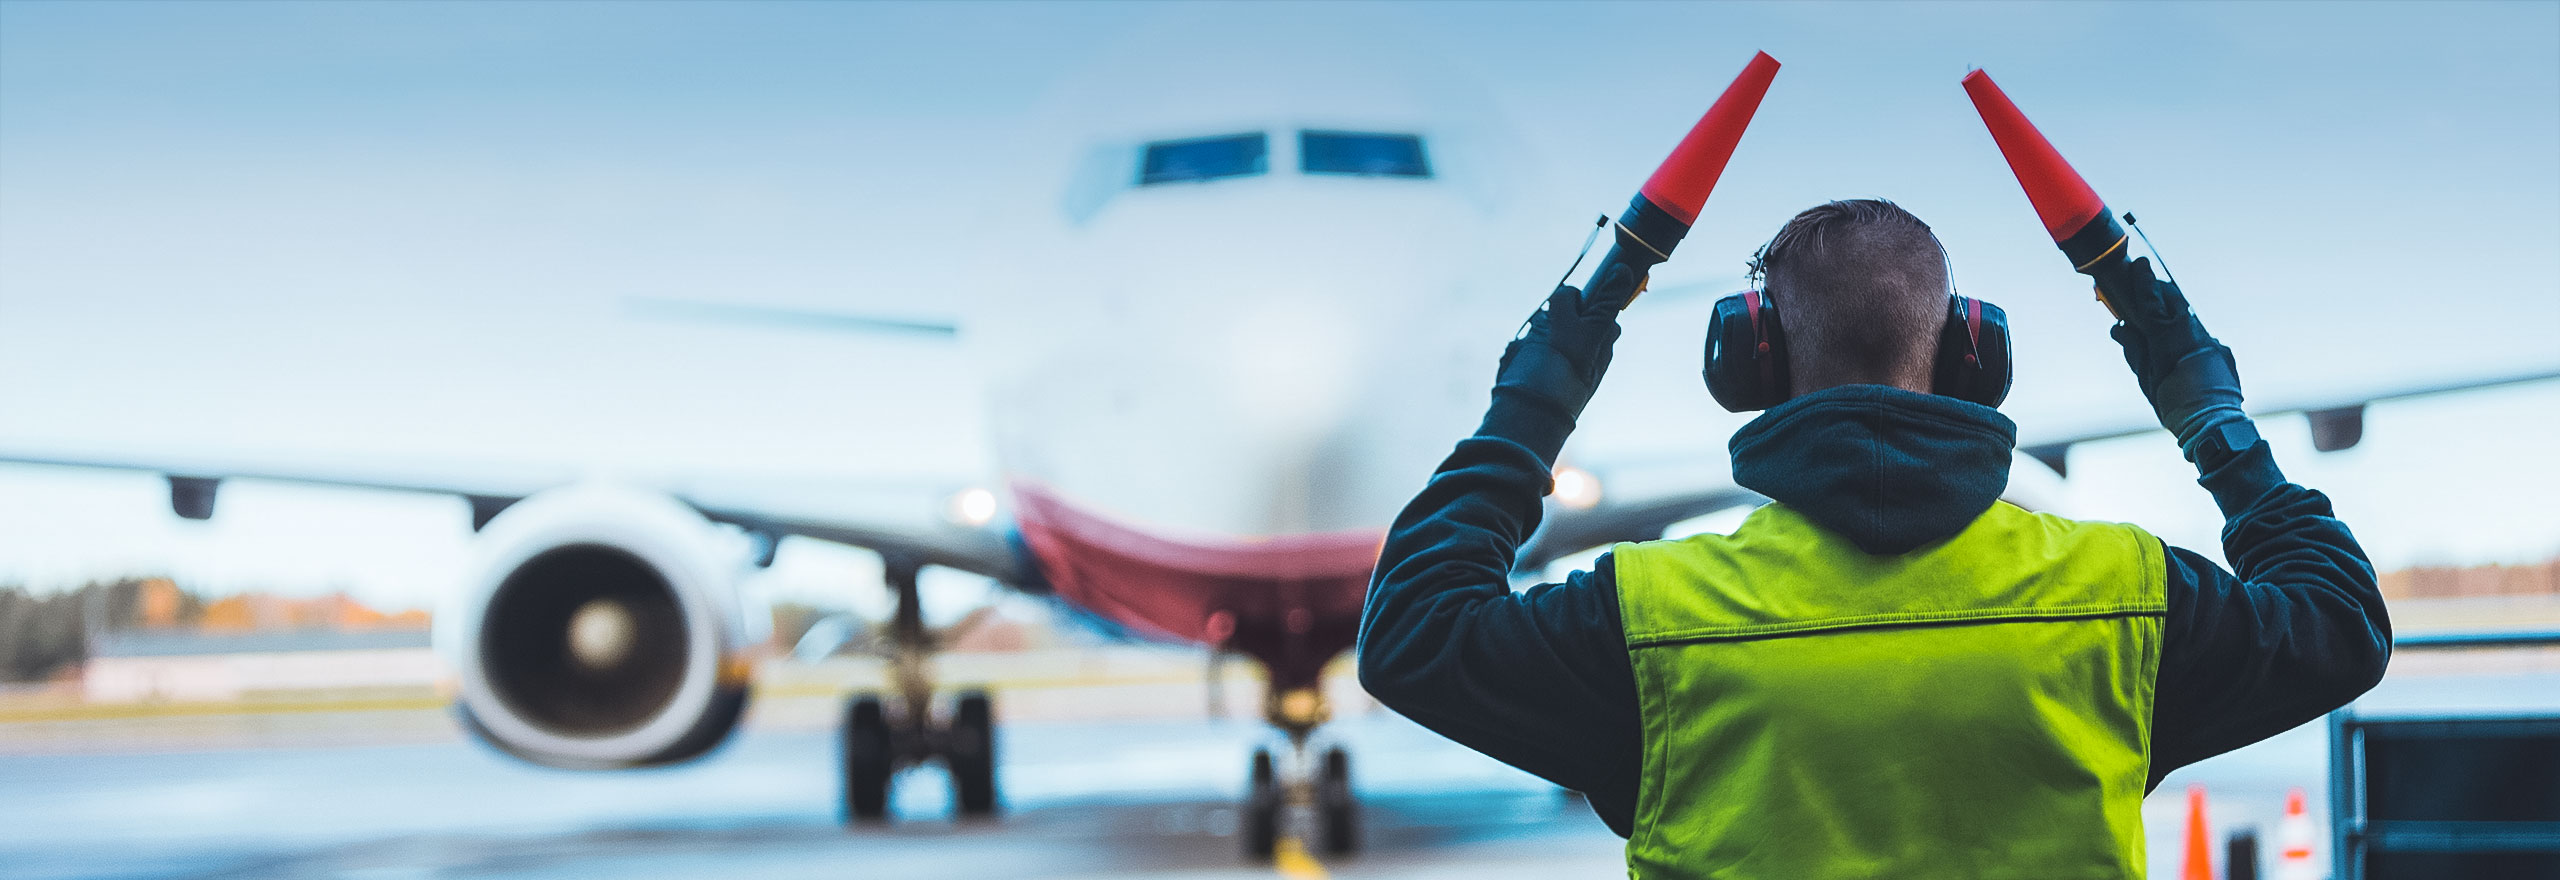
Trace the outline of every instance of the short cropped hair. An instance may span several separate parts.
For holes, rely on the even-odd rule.
[[[1784,317],[1793,392],[1800,394],[1844,384],[1889,384],[1926,392],[1950,292],[1946,252],[1926,223],[1883,198],[1832,201],[1795,214],[1753,261],[1767,292]]]

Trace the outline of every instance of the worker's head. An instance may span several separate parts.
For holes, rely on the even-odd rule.
[[[1909,212],[1882,198],[1831,201],[1796,214],[1768,243],[1756,261],[1768,295],[1785,314],[1788,376],[1792,394],[1799,395],[1841,385],[1882,384],[1925,393],[1932,390],[1933,365],[1947,313],[1950,291],[1946,253],[1928,226]]]

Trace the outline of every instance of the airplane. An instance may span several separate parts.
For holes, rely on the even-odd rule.
[[[986,233],[1039,273],[1016,283],[1110,293],[1013,304],[951,321],[818,314],[705,301],[631,301],[639,318],[813,325],[966,346],[987,364],[997,485],[885,485],[822,494],[704,479],[594,480],[567,468],[435,475],[172,456],[128,461],[59,450],[0,449],[0,462],[163,473],[177,517],[210,519],[224,481],[256,480],[446,494],[467,500],[476,536],[472,573],[440,604],[435,642],[454,667],[457,719],[475,738],[536,765],[595,770],[663,765],[703,756],[738,726],[770,618],[738,581],[792,536],[876,551],[891,595],[888,693],[854,695],[843,709],[842,815],[850,822],[884,819],[899,770],[934,761],[949,768],[958,815],[985,816],[998,810],[993,703],[985,692],[941,694],[930,665],[939,640],[925,625],[918,578],[925,567],[956,569],[1059,600],[1140,637],[1190,643],[1259,663],[1269,682],[1262,712],[1287,746],[1254,750],[1242,823],[1248,852],[1268,858],[1292,805],[1313,807],[1328,851],[1348,851],[1357,837],[1348,752],[1316,738],[1332,712],[1320,684],[1325,666],[1350,647],[1385,522],[1477,411],[1487,340],[1498,348],[1518,303],[1487,309],[1468,295],[1501,258],[1503,192],[1518,188],[1492,126],[1433,96],[1383,86],[1411,78],[1343,67],[1232,84],[1212,101],[1127,101],[1114,94],[1159,75],[1135,68],[1092,78],[1088,92],[1053,104],[1075,141],[1024,161],[1033,219]]]
[[[1146,57],[1094,78],[1049,111],[1067,141],[1025,144],[1018,217],[953,234],[1001,253],[967,282],[1059,291],[936,321],[693,301],[634,304],[659,317],[822,326],[968,345],[985,360],[996,471],[991,486],[864,488],[820,497],[701,480],[589,480],[565,471],[420,477],[269,462],[98,458],[60,450],[0,450],[0,462],[127,469],[165,474],[176,516],[208,519],[224,480],[270,480],[446,494],[467,499],[478,544],[473,571],[436,616],[438,646],[456,665],[458,719],[476,737],[527,762],[585,770],[642,767],[692,760],[723,741],[740,721],[768,617],[737,584],[790,536],[876,551],[895,604],[889,627],[891,689],[848,698],[842,722],[842,812],[848,821],[884,820],[898,771],[931,762],[948,767],[960,815],[989,816],[999,808],[992,698],[982,692],[941,695],[917,582],[927,566],[966,571],[1066,603],[1137,634],[1249,657],[1267,673],[1263,715],[1286,745],[1252,752],[1241,828],[1247,854],[1268,859],[1293,810],[1311,809],[1324,852],[1350,851],[1359,833],[1348,752],[1320,737],[1332,711],[1319,684],[1326,665],[1349,649],[1385,525],[1481,412],[1494,356],[1566,253],[1513,253],[1520,229],[1503,209],[1531,176],[1475,104],[1358,67],[1238,63],[1192,68],[1242,72],[1209,95],[1185,100],[1141,90],[1169,66]],[[1700,455],[1669,476],[1599,463],[1561,467],[1546,519],[1518,562],[1526,573],[1581,549],[1658,537],[1672,524],[1759,500],[1733,484],[1719,455]],[[2368,401],[2560,376],[2557,370],[2265,408],[2311,413],[2324,450],[2354,445]],[[2123,433],[2110,429],[2023,441],[2020,448],[2060,473],[2070,444]],[[742,560],[726,535],[750,537]]]

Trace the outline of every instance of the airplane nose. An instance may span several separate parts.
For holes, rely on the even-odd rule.
[[[1308,440],[1330,434],[1346,416],[1354,382],[1375,331],[1343,314],[1339,305],[1326,298],[1281,296],[1258,299],[1246,305],[1236,319],[1216,334],[1222,357],[1208,362],[1224,366],[1231,413],[1273,439]]]

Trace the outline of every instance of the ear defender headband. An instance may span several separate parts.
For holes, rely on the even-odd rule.
[[[1764,245],[1749,264],[1752,289],[1721,298],[1715,305],[1707,338],[1703,376],[1714,399],[1731,412],[1747,412],[1768,409],[1792,397],[1784,332],[1778,304],[1764,292],[1768,245]],[[1932,373],[1932,393],[1996,408],[2005,399],[2013,377],[2009,330],[2004,311],[1989,302],[1951,294]]]

